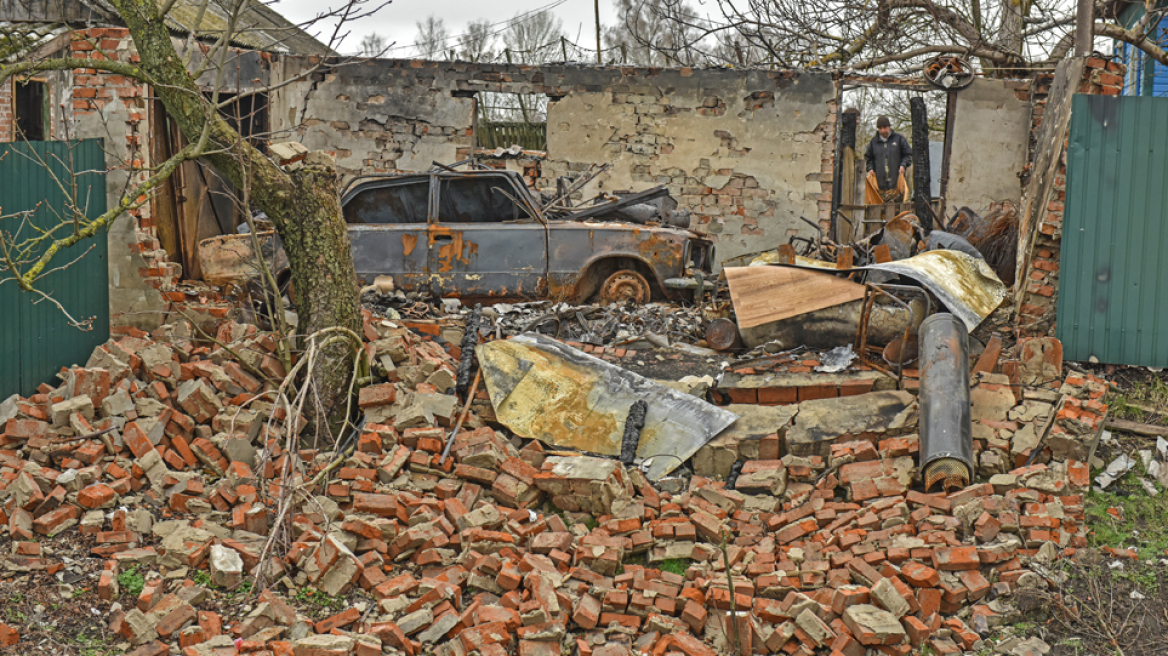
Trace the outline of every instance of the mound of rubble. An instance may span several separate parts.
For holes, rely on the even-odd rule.
[[[549,451],[539,442],[520,440],[493,423],[486,392],[480,392],[445,461],[440,457],[461,405],[454,392],[459,336],[449,325],[378,322],[366,314],[366,347],[389,380],[362,389],[359,403],[366,420],[349,453],[289,448],[288,427],[302,425],[271,400],[285,373],[273,337],[241,324],[223,323],[209,346],[182,323],[147,334],[133,329],[98,348],[85,366],[61,371],[62,385],[0,404],[0,522],[6,534],[4,570],[57,575],[65,565],[50,552],[55,539],[72,536],[104,563],[97,582],[102,618],[134,656],[254,654],[325,656],[391,654],[457,656],[602,656],[735,653],[838,654],[955,654],[977,650],[996,629],[1021,617],[1013,601],[1020,590],[1046,587],[1044,578],[1029,567],[1086,546],[1082,495],[1088,486],[1086,461],[1105,415],[1103,381],[1078,375],[1024,390],[1002,374],[981,374],[973,389],[975,450],[981,482],[943,494],[914,490],[918,444],[911,398],[894,437],[875,430],[832,435],[824,455],[789,454],[786,425],[752,443],[733,485],[696,475],[655,483],[618,460]],[[205,608],[211,592],[238,589],[248,581],[254,586],[248,612],[229,617]],[[315,622],[293,600],[307,589],[351,601],[346,609]],[[119,575],[133,567],[153,573],[135,599],[119,588]],[[20,627],[0,625],[1,644],[20,646]],[[865,395],[809,403],[851,402]]]

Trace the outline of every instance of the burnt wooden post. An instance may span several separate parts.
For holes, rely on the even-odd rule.
[[[929,131],[926,106],[923,98],[918,96],[910,99],[910,112],[912,124],[912,139],[914,192],[913,196],[914,210],[926,235],[930,233],[933,227],[931,206],[929,206],[931,181],[929,157]]]

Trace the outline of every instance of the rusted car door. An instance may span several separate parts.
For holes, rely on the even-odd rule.
[[[428,282],[427,267],[429,259],[428,230],[429,221],[433,216],[432,192],[433,176],[419,175],[399,179],[375,180],[358,184],[346,193],[342,199],[344,216],[348,226],[357,277],[362,284],[371,283],[377,275],[392,275],[398,287],[407,291],[424,287]]]
[[[511,177],[503,174],[466,176],[455,174],[437,174],[438,193],[437,223],[430,226],[430,253],[431,289],[438,295],[468,298],[543,298],[547,290],[547,247],[545,226],[520,199],[526,198],[526,190],[514,188]]]
[[[676,230],[650,226],[637,226],[626,223],[569,221],[549,221],[549,274],[553,295],[564,296],[577,287],[582,274],[594,269],[602,270],[605,276],[615,270],[632,268],[632,261],[636,260],[653,271],[652,277],[646,277],[650,285],[660,288],[665,279],[681,276],[684,272],[684,258],[687,238]],[[612,263],[606,267],[593,266],[606,261]],[[594,280],[598,286],[604,280]]]

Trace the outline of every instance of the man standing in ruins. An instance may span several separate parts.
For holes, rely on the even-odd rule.
[[[877,118],[877,134],[870,142],[865,152],[865,158],[867,174],[865,193],[866,204],[872,205],[894,202],[906,202],[908,198],[908,190],[905,172],[912,162],[912,153],[910,144],[904,136],[892,130],[890,120],[887,116],[882,115]]]

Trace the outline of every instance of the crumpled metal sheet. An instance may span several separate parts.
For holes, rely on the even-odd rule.
[[[847,269],[835,269],[833,264],[798,256],[793,265],[780,264],[777,252],[760,254],[749,266],[779,265],[818,270],[829,269],[836,274],[860,270],[882,271],[907,277],[919,283],[935,295],[949,311],[958,317],[971,332],[1005,300],[1007,288],[984,260],[955,250],[932,250],[902,260]]]
[[[737,420],[738,416],[690,395],[669,388],[542,335],[528,334],[482,344],[475,349],[497,419],[519,436],[536,439],[548,444],[612,456],[620,455],[625,420],[632,404],[643,398],[649,405],[636,456],[645,461],[645,474],[652,480],[662,478],[691,457],[699,448]]]
[[[833,271],[839,271],[834,263],[796,255],[795,260],[795,265],[802,268],[823,269]],[[783,264],[782,257],[777,250],[773,251],[767,251],[759,254],[751,260],[746,266],[763,266]]]
[[[1006,296],[1006,287],[984,260],[954,250],[937,250],[923,253],[905,259],[857,268],[890,272],[910,278],[918,282],[931,292],[955,315],[964,323],[968,331],[972,331],[999,306]]]

